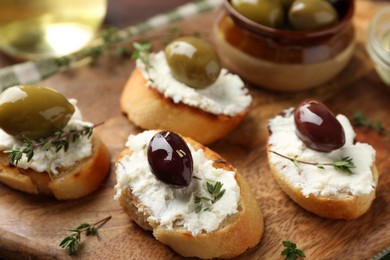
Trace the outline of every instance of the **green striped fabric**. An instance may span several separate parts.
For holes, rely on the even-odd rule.
[[[372,258],[372,260],[390,260],[390,247],[387,248]]]
[[[7,67],[0,68],[0,92],[9,87],[20,84],[31,84],[36,83],[53,75],[69,68],[77,62],[89,56],[92,56],[94,52],[98,51],[102,48],[106,47],[100,42],[80,51],[62,58],[53,58],[35,61],[31,61],[22,63]],[[136,35],[160,27],[168,25],[173,22],[185,18],[193,16],[202,12],[208,11],[220,5],[223,0],[200,0],[185,4],[173,10],[154,16],[139,24],[122,29],[118,33],[118,38],[115,43],[122,41],[127,40]]]

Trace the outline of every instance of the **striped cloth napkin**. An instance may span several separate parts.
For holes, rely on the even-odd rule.
[[[0,68],[0,92],[6,89],[6,88],[20,84],[32,84],[40,81],[69,68],[77,62],[86,57],[87,53],[92,53],[97,47],[101,47],[102,43],[101,42],[80,51],[62,58],[52,58],[34,61],[25,62],[11,66]],[[223,0],[200,0],[185,4],[165,13],[154,16],[139,24],[122,29],[118,33],[118,37],[115,42],[116,43],[126,40],[141,33],[146,32],[159,27],[165,26],[172,22],[187,18],[203,12],[208,11],[220,5]]]

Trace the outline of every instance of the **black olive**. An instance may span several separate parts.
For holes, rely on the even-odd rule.
[[[318,101],[313,99],[308,99],[299,104],[294,111],[294,119],[296,127],[296,134],[309,148],[323,152],[329,152],[342,147],[345,143],[345,134],[342,126],[340,123],[332,113],[325,105]]]
[[[193,167],[193,161],[191,152],[185,141],[176,133],[169,131],[161,131],[153,136],[148,146],[147,155],[150,168],[153,174],[160,180],[175,187],[184,187],[189,185],[192,179]]]

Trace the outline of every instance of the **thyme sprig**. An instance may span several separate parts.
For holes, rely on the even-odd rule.
[[[352,173],[351,169],[356,167],[353,162],[352,158],[348,157],[348,156],[341,159],[335,160],[333,162],[327,163],[315,162],[311,162],[300,160],[299,161],[298,156],[290,157],[287,156],[272,150],[268,151],[279,156],[291,161],[292,162],[299,168],[299,164],[313,165],[319,169],[325,169],[325,166],[332,166],[336,169],[342,171],[350,173]]]
[[[288,260],[295,260],[300,257],[304,257],[306,256],[302,249],[297,248],[296,244],[290,241],[282,241],[282,243],[285,248],[281,253],[282,256],[285,256],[285,259]]]
[[[147,70],[151,67],[149,56],[153,49],[153,47],[152,42],[148,40],[143,40],[145,41],[135,42],[133,44],[134,50],[132,56],[130,57],[134,60],[135,60],[139,59],[145,66]]]
[[[93,132],[93,128],[103,123],[92,126],[85,126],[81,129],[76,130],[72,130],[68,132],[65,132],[61,129],[59,129],[53,133],[53,135],[45,138],[41,138],[36,140],[31,139],[26,136],[22,136],[23,143],[22,147],[5,150],[4,153],[8,154],[10,164],[17,166],[17,165],[24,155],[27,157],[27,162],[30,162],[34,155],[34,151],[38,148],[40,148],[44,151],[48,151],[51,147],[55,147],[55,152],[58,152],[63,149],[66,153],[68,151],[70,143],[74,142],[84,136],[90,138]]]
[[[353,115],[353,125],[359,127],[365,127],[369,129],[373,129],[376,132],[381,135],[386,135],[389,139],[390,137],[390,131],[385,129],[383,122],[379,121],[373,121],[369,119],[368,119],[364,116],[363,112],[359,110],[360,111],[355,111]]]
[[[207,190],[211,197],[199,196],[195,196],[194,201],[196,205],[195,210],[196,213],[200,213],[202,210],[206,211],[210,210],[211,205],[213,204],[221,198],[224,194],[226,190],[222,189],[223,185],[224,184],[218,181],[213,185],[208,182],[206,183],[207,187]]]
[[[109,216],[96,222],[92,224],[84,223],[73,229],[68,230],[72,232],[72,234],[66,237],[60,242],[59,246],[66,250],[67,250],[69,255],[74,255],[78,250],[81,243],[81,233],[84,232],[86,233],[86,236],[95,236],[99,237],[98,229],[104,225],[105,223],[111,219],[111,216]]]

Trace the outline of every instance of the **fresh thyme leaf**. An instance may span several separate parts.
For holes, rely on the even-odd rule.
[[[147,54],[148,54],[152,51],[153,47],[151,41],[145,40],[146,41],[136,42],[133,43],[134,51],[132,55],[132,58],[133,60],[140,59],[142,60],[144,55]]]
[[[285,248],[281,253],[282,256],[286,256],[285,259],[288,260],[295,260],[300,257],[305,257],[305,256],[304,252],[300,249],[297,248],[296,244],[290,241],[282,241],[282,243]]]
[[[354,163],[352,158],[348,156],[338,160],[334,160],[334,161],[330,163],[316,162],[311,162],[300,160],[299,160],[297,155],[292,158],[274,151],[270,150],[269,152],[273,153],[294,163],[295,166],[299,167],[299,164],[313,165],[320,169],[325,169],[325,166],[332,166],[336,169],[342,171],[350,173],[352,173],[351,169],[356,167]]]
[[[299,167],[298,157],[296,154],[293,159],[293,162],[295,166]]]
[[[119,46],[118,52],[120,56],[126,58],[131,57],[131,53],[132,53],[130,49],[126,47],[122,46],[120,48]]]
[[[95,236],[93,235],[97,236],[99,235],[98,232],[98,228],[94,226],[89,227],[86,231],[86,235],[88,236],[92,235],[90,236]]]
[[[71,255],[75,254],[79,247],[80,243],[81,236],[80,235],[80,231],[76,230],[78,231],[71,231],[74,232],[73,234],[67,237],[62,240],[59,246],[63,248],[68,250],[68,254]]]
[[[287,248],[284,250],[288,250],[291,246],[292,243],[289,241],[282,241],[283,246]]]
[[[215,197],[215,201],[219,200],[224,194],[226,190],[222,190],[222,191],[218,193]]]
[[[111,219],[111,216],[109,216],[105,218],[96,222],[97,223],[91,224],[85,223],[81,224],[76,228],[69,230],[73,233],[72,234],[66,237],[60,242],[59,246],[66,250],[67,250],[69,255],[74,255],[78,251],[81,241],[81,233],[85,231],[87,236],[91,235],[99,237],[98,236],[98,229]]]
[[[201,212],[203,206],[204,205],[200,204],[196,206],[195,211],[197,213]]]
[[[202,198],[197,196],[195,196],[194,201],[194,203],[200,203]]]
[[[163,41],[164,45],[168,45],[173,39],[182,35],[182,32],[180,28],[176,27],[173,27],[168,30],[168,35],[164,36]]]
[[[390,131],[385,129],[383,122],[379,121],[373,122],[372,120],[366,119],[362,111],[355,111],[353,115],[353,125],[359,127],[367,127],[368,129],[372,129],[379,134],[382,134],[388,137],[390,137]]]
[[[207,201],[211,201],[211,199],[203,196],[202,195],[201,199]]]
[[[205,184],[207,185],[207,189],[210,194],[213,194],[214,190],[214,186],[208,182]]]
[[[44,151],[48,151],[51,147],[55,147],[55,152],[58,152],[63,149],[66,153],[68,151],[70,143],[75,141],[81,137],[86,135],[89,139],[93,132],[93,128],[101,124],[98,124],[92,127],[86,126],[79,130],[72,130],[68,132],[64,132],[63,130],[56,130],[52,136],[46,138],[42,138],[37,140],[33,140],[25,136],[22,137],[23,143],[22,148],[15,148],[3,151],[8,154],[10,163],[16,166],[22,158],[24,154],[27,158],[27,162],[30,162],[34,155],[34,150],[40,147]]]
[[[351,168],[356,168],[352,160],[353,159],[349,157],[345,157],[340,160],[338,160],[334,161],[332,165],[337,169],[351,173],[352,173]]]
[[[378,121],[379,122],[375,122],[375,125],[374,123],[373,127],[377,133],[380,133],[385,130],[384,129],[383,123]]]
[[[371,125],[371,121],[364,118],[364,115],[362,111],[356,111],[353,115],[353,122],[355,126],[369,126]]]
[[[87,227],[90,227],[90,224],[86,223],[82,223],[84,224],[80,224],[75,230],[79,230]],[[74,231],[73,229],[72,231]]]
[[[223,186],[222,182],[217,181],[213,186],[211,183],[207,182],[206,183],[208,193],[210,194],[212,198],[201,196],[202,197],[196,196],[194,198],[194,204],[198,204],[195,208],[195,212],[198,213],[202,211],[206,211],[210,210],[211,205],[215,203],[217,201],[224,195],[226,190],[225,189],[221,190]],[[203,209],[203,207],[202,200],[206,205],[207,203],[207,207]]]

